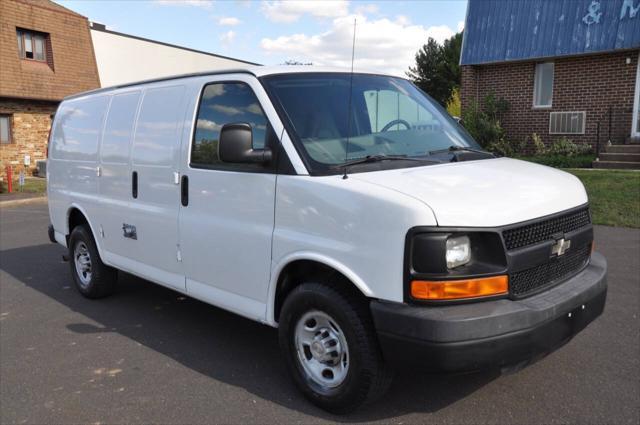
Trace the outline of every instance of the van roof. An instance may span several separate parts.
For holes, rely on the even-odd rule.
[[[308,73],[351,73],[351,68],[330,67],[307,65],[280,65],[278,66],[251,66],[239,68],[233,68],[175,75],[168,76],[116,85],[78,93],[65,97],[64,100],[82,97],[91,94],[106,92],[117,89],[145,84],[200,76],[242,73],[250,74],[256,77],[279,74]],[[381,72],[368,70],[354,69],[353,73],[394,76],[393,75]]]

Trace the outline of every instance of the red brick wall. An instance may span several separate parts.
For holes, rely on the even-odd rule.
[[[11,123],[12,143],[0,145],[0,179],[4,177],[6,166],[12,166],[15,174],[23,169],[28,170],[29,174],[35,169],[37,160],[46,160],[47,140],[51,123],[51,115],[55,113],[58,104],[56,102],[36,101],[0,98],[0,114],[7,114],[11,116]],[[24,155],[30,155],[31,164],[28,168],[24,166]]]
[[[475,100],[481,101],[487,94],[493,91],[498,97],[503,97],[510,103],[510,110],[503,118],[502,124],[510,140],[524,140],[536,132],[546,144],[563,136],[549,134],[549,120],[550,112],[572,111],[586,111],[585,135],[565,135],[574,142],[595,144],[597,123],[601,121],[601,142],[607,140],[609,123],[608,119],[609,107],[613,105],[612,136],[615,142],[624,142],[630,135],[634,92],[639,51],[631,51],[555,59],[553,99],[551,108],[539,109],[533,107],[534,74],[536,62],[520,62],[462,67],[462,84],[461,95],[462,107],[466,108]],[[626,63],[628,57],[631,63]]]
[[[0,96],[7,97],[52,100],[59,100],[68,95],[96,88],[100,86],[88,21],[86,18],[47,0],[0,0],[0,75]],[[53,60],[50,64],[19,58],[16,29],[20,28],[49,34],[49,41],[46,54],[52,54]]]

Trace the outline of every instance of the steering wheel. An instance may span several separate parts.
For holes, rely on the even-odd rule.
[[[385,125],[380,131],[381,132],[385,132],[395,125],[401,124],[405,126],[407,130],[411,130],[411,124],[406,121],[402,119],[395,119]]]

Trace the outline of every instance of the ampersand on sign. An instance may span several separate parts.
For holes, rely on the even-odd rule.
[[[590,25],[595,23],[599,23],[602,15],[600,11],[601,6],[599,1],[593,0],[588,7],[588,13],[582,19],[585,24]]]

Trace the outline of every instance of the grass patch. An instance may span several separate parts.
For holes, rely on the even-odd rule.
[[[593,220],[594,224],[624,227],[640,228],[640,172],[615,170],[577,170],[571,169],[566,171],[575,175],[583,182],[589,197]]]
[[[17,179],[13,181],[13,193],[46,193],[46,178],[25,178],[25,184],[20,191],[19,180]],[[8,188],[6,182],[0,182],[0,193],[7,193]]]

